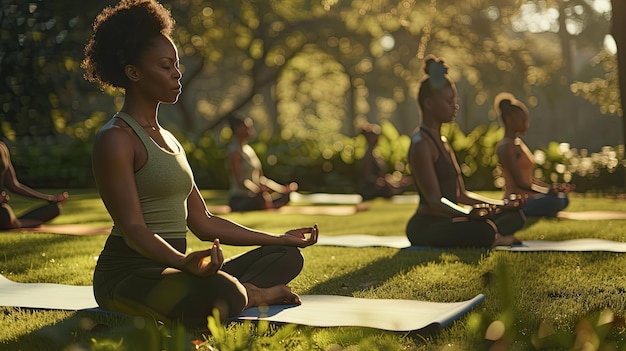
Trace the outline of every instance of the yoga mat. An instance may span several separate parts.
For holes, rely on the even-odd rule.
[[[419,202],[419,195],[413,194],[415,195],[407,194],[403,194],[401,195],[396,195],[391,197],[391,202],[395,204],[418,204]]]
[[[557,213],[557,218],[569,219],[574,220],[605,220],[622,219],[626,219],[626,212],[618,211],[585,211],[575,212],[561,211]]]
[[[104,227],[94,227],[89,225],[79,224],[42,224],[41,226],[33,228],[18,228],[9,230],[6,232],[17,232],[21,233],[26,232],[51,233],[56,234],[79,235],[96,235],[109,234],[112,226]]]
[[[320,205],[308,206],[304,205],[292,206],[288,205],[279,208],[275,211],[282,214],[293,214],[316,215],[320,215],[343,216],[356,214],[358,212],[368,210],[370,205],[363,203],[356,205]]]
[[[351,234],[347,235],[336,235],[332,236],[326,235],[320,235],[316,244],[317,245],[333,246],[356,247],[377,247],[406,248],[412,245],[410,243],[406,236],[381,236],[362,234]]]
[[[468,312],[477,304],[484,300],[484,295],[480,294],[472,299],[466,301],[450,303],[443,303],[408,300],[382,299],[369,299],[329,295],[301,295],[302,305],[278,305],[261,308],[256,307],[245,310],[238,316],[234,318],[237,320],[265,320],[273,322],[299,324],[320,327],[333,327],[346,326],[367,327],[393,331],[412,331],[421,329],[431,326],[444,327]]]
[[[364,200],[360,195],[356,194],[335,194],[323,193],[303,194],[296,192],[290,193],[290,201],[297,203],[329,204],[338,204],[355,205],[360,203]]]
[[[421,329],[432,325],[443,327],[465,314],[474,306],[483,300],[484,296],[480,294],[470,300],[451,303],[443,303],[407,300],[379,299],[368,299],[329,295],[301,295],[302,305],[278,305],[251,308],[244,311],[233,320],[266,320],[274,322],[299,324],[322,327],[345,326],[358,326],[397,331],[409,331]],[[72,310],[93,309],[98,307],[91,286],[78,286],[49,283],[20,283],[12,281],[0,274],[0,306],[7,306],[46,309]]]
[[[1,275],[0,276],[0,306],[7,306],[48,309],[73,310],[92,308],[98,307],[93,294],[92,286],[78,286],[49,283],[21,283],[12,281]]]
[[[576,239],[560,241],[529,240],[525,240],[520,244],[508,246],[498,246],[494,248],[494,250],[507,251],[565,251],[576,252],[597,251],[620,252],[626,252],[626,243],[600,239],[587,238],[583,239]]]

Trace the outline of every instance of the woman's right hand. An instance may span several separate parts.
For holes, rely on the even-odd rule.
[[[213,246],[210,249],[193,252],[186,255],[182,262],[180,269],[200,277],[207,277],[216,274],[222,267],[224,262],[224,258],[222,250],[220,246],[219,239],[215,239]],[[210,257],[210,261],[206,259]]]

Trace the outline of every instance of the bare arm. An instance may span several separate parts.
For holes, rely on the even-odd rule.
[[[3,178],[3,183],[7,190],[15,194],[31,198],[54,202],[64,202],[68,197],[67,191],[56,195],[48,195],[33,189],[24,184],[20,183],[18,179],[10,158],[10,153],[7,147],[4,143],[0,142],[0,160],[4,169]]]
[[[206,205],[197,188],[195,185],[188,199],[188,213],[187,223],[190,230],[200,239],[206,241],[212,241],[218,238],[222,244],[245,246],[266,245],[280,245],[305,247],[316,243],[318,234],[317,226],[302,228],[291,230],[283,235],[276,235],[251,229],[226,219],[212,215],[206,208]]]

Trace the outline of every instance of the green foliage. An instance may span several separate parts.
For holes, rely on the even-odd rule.
[[[199,345],[199,350],[232,351],[242,351],[246,350],[255,351],[261,351],[300,350],[304,351],[314,349],[314,345],[311,338],[311,335],[304,330],[298,330],[296,325],[290,324],[277,327],[272,325],[266,321],[260,321],[255,324],[248,321],[238,324],[232,325],[227,327],[220,322],[219,313],[216,311],[213,316],[208,316],[208,327],[210,335],[204,344]]]
[[[604,77],[592,78],[590,82],[576,81],[570,85],[570,90],[576,95],[581,96],[593,103],[599,105],[600,112],[604,114],[623,116],[623,109],[620,100],[619,82],[617,64],[617,56],[604,50],[592,59],[592,65],[596,66],[600,65],[605,72]]]
[[[82,58],[82,49],[88,37],[88,29],[96,13],[106,2],[71,2],[18,0],[2,3],[2,13],[0,17],[0,51],[0,119],[4,136],[13,139],[15,135],[44,136],[62,134],[68,126],[83,120],[94,111],[110,111],[112,105],[102,109],[99,100],[108,100],[98,89],[83,80],[80,65]]]

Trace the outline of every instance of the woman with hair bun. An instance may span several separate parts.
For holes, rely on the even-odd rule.
[[[425,60],[425,69],[426,75],[421,82],[417,98],[422,117],[421,125],[412,137],[408,157],[409,162],[420,199],[417,210],[406,226],[406,234],[412,245],[419,246],[450,247],[489,247],[520,243],[513,233],[523,227],[525,219],[520,209],[523,205],[523,199],[502,201],[483,197],[466,190],[454,152],[440,132],[442,124],[453,121],[458,109],[456,88],[454,82],[447,73],[448,67],[442,59],[429,55]]]
[[[535,163],[533,155],[520,137],[526,133],[529,124],[528,119],[529,113],[527,107],[513,95],[509,93],[499,93],[494,100],[494,106],[503,123],[505,130],[505,135],[498,145],[497,153],[505,182],[504,197],[508,198],[513,194],[519,194],[527,198],[523,211],[527,217],[555,217],[557,213],[568,206],[569,200],[567,195],[572,189],[572,184],[558,183],[548,184],[534,178]]]
[[[277,304],[301,304],[300,298],[286,284],[299,274],[303,265],[303,258],[299,249],[316,243],[318,234],[317,226],[289,230],[285,234],[279,235],[253,230],[210,213],[197,187],[183,148],[174,135],[158,124],[158,110],[161,103],[174,104],[182,91],[178,52],[170,37],[173,27],[173,20],[168,10],[154,0],[123,0],[114,6],[105,8],[96,18],[93,26],[94,32],[86,47],[84,60],[85,78],[103,87],[113,87],[124,91],[124,106],[98,132],[93,147],[93,171],[98,190],[114,224],[96,264],[93,281],[95,298],[101,308],[132,315],[149,316],[162,321],[206,326],[207,317],[217,310],[224,321],[248,307]],[[225,261],[220,244],[259,247]],[[202,241],[212,242],[212,247],[188,252],[186,237],[188,230]]]

